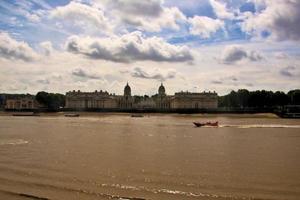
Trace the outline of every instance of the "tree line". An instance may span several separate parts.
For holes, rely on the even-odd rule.
[[[287,93],[280,91],[273,92],[273,91],[260,90],[254,91],[249,91],[245,89],[240,89],[236,91],[232,91],[228,94],[223,96],[219,96],[218,102],[219,106],[220,107],[243,108],[263,108],[280,107],[286,105],[300,105],[300,91],[299,89],[295,90],[292,90]]]

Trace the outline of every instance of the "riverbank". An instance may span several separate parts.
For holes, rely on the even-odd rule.
[[[295,110],[289,109],[267,108],[260,109],[258,108],[228,108],[206,109],[175,109],[169,110],[147,109],[101,109],[73,109],[61,108],[57,110],[41,109],[27,110],[29,109],[23,110],[0,110],[0,113],[6,113],[10,115],[9,113],[26,113],[31,113],[36,116],[41,114],[43,115],[48,114],[53,116],[62,114],[63,115],[67,113],[105,113],[132,114],[136,113],[141,114],[186,114],[190,115],[197,114],[213,114],[217,115],[232,114],[263,114],[268,113],[283,118],[300,118],[299,107]],[[15,114],[18,115],[24,115],[22,114]]]
[[[186,117],[184,116],[197,117],[202,117],[207,118],[205,117],[211,118],[221,116],[225,117],[244,118],[250,117],[259,118],[279,118],[276,114],[272,113],[253,113],[255,114],[247,113],[242,113],[238,114],[236,113],[194,113],[190,114],[182,113],[141,113],[142,115],[147,116],[181,116]],[[117,112],[88,112],[84,111],[76,112],[72,111],[74,112],[40,112],[35,116],[41,117],[45,116],[50,117],[63,117],[67,114],[79,114],[80,117],[107,116],[131,116],[132,114],[133,113]],[[17,113],[21,113],[20,112],[8,111],[0,111],[0,116],[12,116]],[[26,113],[31,113],[29,112],[23,112]]]

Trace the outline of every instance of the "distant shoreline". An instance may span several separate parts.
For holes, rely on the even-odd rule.
[[[1,111],[8,112],[101,112],[106,112],[127,113],[177,113],[181,114],[210,113],[220,114],[225,113],[233,113],[237,114],[248,113],[252,114],[255,113],[274,113],[274,108],[228,108],[206,109],[183,109],[185,108],[177,109],[151,109],[153,108],[138,109],[134,108],[130,109],[105,109],[101,108],[99,109],[95,108],[87,109],[62,108],[53,110],[45,108],[42,108],[38,109],[5,109]]]
[[[204,117],[224,116],[233,117],[243,117],[241,118],[248,117],[264,117],[279,118],[279,116],[273,113],[268,112],[264,113],[263,112],[259,113],[165,113],[167,112],[163,113],[155,112],[157,113],[140,113],[146,116],[160,116],[167,115],[182,116],[189,115],[187,116]],[[76,113],[80,114],[81,117],[104,116],[111,116],[115,115],[124,116],[131,116],[132,113],[128,112],[98,112],[78,111],[64,111],[62,112],[39,112],[38,118],[39,117],[47,116],[54,117],[64,117],[65,114],[72,113]],[[13,116],[14,113],[19,113],[21,112],[11,111],[0,111],[0,116]],[[31,113],[29,112],[27,110],[27,113]]]
[[[41,109],[11,110],[0,110],[0,113],[8,113],[4,115],[9,115],[13,113],[17,113],[28,112],[43,114],[50,114],[55,115],[55,113],[105,113],[132,114],[136,113],[147,114],[186,114],[190,115],[197,114],[214,114],[218,115],[231,114],[239,115],[237,114],[264,114],[266,113],[275,115],[282,118],[300,118],[299,113],[292,113],[282,112],[282,110],[277,110],[273,108],[262,108],[264,109],[258,108],[226,108],[222,108],[214,109],[177,109],[169,110],[147,109],[91,109],[69,109],[63,108],[56,110]]]

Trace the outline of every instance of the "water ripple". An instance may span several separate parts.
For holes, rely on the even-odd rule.
[[[0,141],[0,146],[3,145],[18,145],[27,144],[30,142],[22,139],[5,139]]]

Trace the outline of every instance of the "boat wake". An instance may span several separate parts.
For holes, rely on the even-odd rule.
[[[219,127],[225,128],[229,127],[236,128],[246,128],[244,129],[251,128],[300,128],[300,125],[290,125],[274,124],[250,124],[248,125],[219,125]]]

